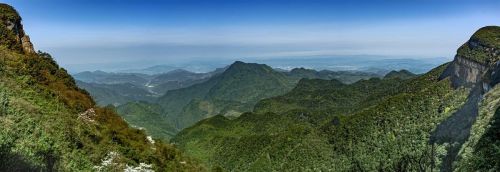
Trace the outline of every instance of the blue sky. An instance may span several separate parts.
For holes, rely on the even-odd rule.
[[[291,0],[287,1],[255,0],[219,0],[207,1],[179,0],[151,1],[129,0],[74,0],[70,1],[54,0],[0,0],[13,6],[21,13],[25,29],[30,36],[36,48],[51,53],[62,66],[80,65],[90,65],[100,63],[125,63],[129,62],[174,63],[200,60],[258,58],[303,57],[318,55],[378,55],[399,58],[453,57],[456,50],[478,28],[488,25],[500,25],[500,1],[433,1],[429,0],[409,1],[319,1]]]

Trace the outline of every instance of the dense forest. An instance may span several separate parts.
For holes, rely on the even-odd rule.
[[[384,77],[369,73],[322,71],[299,68],[284,72],[263,64],[238,62],[210,73],[196,73],[181,71],[156,75],[91,72],[77,74],[82,81],[77,81],[46,52],[36,51],[21,23],[22,19],[14,8],[5,4],[0,5],[0,171],[497,171],[500,167],[500,63],[500,26],[486,26],[476,31],[458,50],[453,61],[441,65],[426,73],[417,75],[405,70],[388,72]]]
[[[181,147],[188,154],[201,160],[211,168],[240,171],[281,171],[285,170],[300,171],[327,171],[333,169],[337,171],[487,171],[499,169],[498,129],[499,93],[498,78],[496,74],[499,70],[499,51],[500,27],[491,26],[480,29],[459,49],[454,61],[440,66],[421,76],[409,75],[404,71],[390,73],[382,79],[363,80],[347,85],[335,80],[302,79],[293,90],[281,96],[265,99],[258,103],[252,112],[245,113],[238,118],[233,120],[220,116],[209,118],[181,131],[172,141]]]

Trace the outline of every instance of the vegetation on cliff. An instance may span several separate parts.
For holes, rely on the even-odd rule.
[[[143,130],[131,128],[112,108],[98,108],[87,92],[78,88],[74,80],[64,69],[59,67],[49,54],[40,52],[36,54],[25,54],[10,47],[10,32],[6,35],[1,35],[0,56],[0,125],[2,129],[0,133],[0,171],[113,171],[137,167],[162,171],[202,170],[202,167],[198,165],[185,156],[172,145],[148,139]],[[6,29],[3,24],[0,28],[4,34]],[[0,9],[12,8],[2,4]]]

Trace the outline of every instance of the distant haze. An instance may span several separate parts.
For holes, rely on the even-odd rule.
[[[260,1],[229,0],[203,1],[141,1],[137,0],[121,1],[99,1],[95,0],[77,1],[48,0],[44,1],[3,1],[14,6],[22,15],[25,29],[30,36],[36,48],[51,53],[62,66],[73,72],[98,69],[111,70],[118,70],[147,67],[159,64],[171,65],[175,66],[200,63],[221,66],[235,60],[250,59],[254,61],[279,59],[283,57],[292,58],[307,58],[317,56],[344,56],[367,55],[384,58],[432,58],[437,57],[452,58],[457,48],[478,28],[488,25],[500,25],[500,1],[407,1],[403,2],[395,1],[343,2],[331,1]]]

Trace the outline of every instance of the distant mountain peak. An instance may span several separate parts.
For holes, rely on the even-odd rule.
[[[230,73],[231,71],[240,70],[252,70],[256,71],[258,70],[269,71],[273,71],[273,69],[269,66],[265,64],[251,63],[247,63],[240,61],[235,61],[234,63],[229,66],[225,73]]]
[[[417,76],[417,75],[407,70],[403,69],[398,71],[394,70],[385,75],[384,78],[392,78],[407,79],[412,78],[416,76]]]

